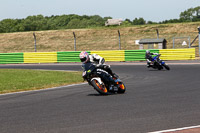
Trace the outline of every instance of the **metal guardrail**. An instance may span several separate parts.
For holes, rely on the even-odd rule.
[[[0,53],[0,64],[9,64],[28,63],[51,63],[70,62],[80,62],[79,57],[79,55],[81,51],[68,51],[66,52],[33,52],[27,53],[29,52],[23,53]],[[96,53],[105,58],[106,61],[144,61],[145,59],[145,50],[108,50],[106,51],[86,51],[90,54]],[[162,54],[161,59],[166,60],[191,60],[195,59],[195,48],[189,48],[185,49],[171,49],[149,50],[152,52]]]

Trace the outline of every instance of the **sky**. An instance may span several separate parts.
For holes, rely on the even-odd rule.
[[[58,15],[69,14],[86,15],[90,16],[91,15],[98,15],[102,17],[107,17],[109,16],[116,19],[120,18],[125,19],[129,19],[132,21],[133,19],[142,17],[147,21],[160,22],[165,20],[174,19],[178,19],[181,12],[182,12],[190,8],[194,8],[195,7],[200,6],[200,0],[0,0],[0,21],[7,18],[16,19],[20,19],[28,17],[26,16],[38,15],[40,14],[44,16]]]

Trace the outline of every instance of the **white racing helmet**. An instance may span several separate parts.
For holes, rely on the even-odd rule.
[[[81,62],[85,63],[89,61],[89,55],[86,51],[82,51],[79,56],[79,57],[81,61]]]

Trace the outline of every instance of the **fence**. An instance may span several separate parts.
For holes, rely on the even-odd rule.
[[[187,37],[173,37],[173,48],[189,48],[191,47],[190,43],[191,45],[190,39],[191,41],[190,36]]]
[[[4,53],[0,54],[0,64],[10,64],[29,63],[54,63],[73,62],[80,62],[79,57],[80,51],[69,51],[67,52],[43,52],[17,53]],[[113,50],[111,51],[86,51],[91,54],[95,53],[105,58],[106,61],[144,61],[145,59],[145,50]],[[165,60],[191,60],[195,59],[195,48],[186,49],[169,49],[155,50],[151,50],[149,51],[154,52],[162,54],[162,59]]]

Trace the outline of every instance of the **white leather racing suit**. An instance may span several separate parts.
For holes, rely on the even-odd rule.
[[[104,58],[96,54],[92,54],[90,55],[89,56],[90,62],[95,63],[97,65],[103,65],[105,62]]]
[[[110,67],[110,66],[105,64],[105,59],[102,57],[96,54],[91,54],[90,56],[89,54],[90,62],[94,63],[99,67],[105,70],[112,76],[116,78],[120,77],[119,76],[112,72],[111,68]]]

